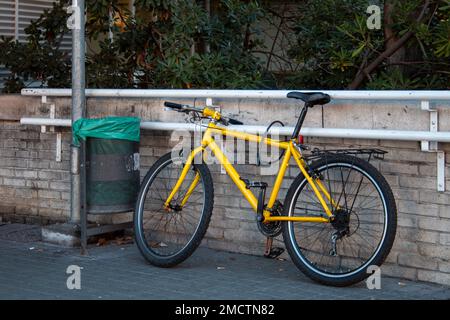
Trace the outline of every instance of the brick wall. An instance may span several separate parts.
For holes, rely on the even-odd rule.
[[[397,237],[387,262],[382,269],[382,273],[411,279],[450,285],[450,190],[442,193],[436,192],[436,154],[420,152],[420,142],[307,138],[307,143],[328,148],[343,147],[379,147],[389,152],[383,161],[372,162],[388,180],[395,194],[399,213]],[[48,129],[44,134],[38,126],[21,126],[18,121],[23,116],[49,117],[49,105],[42,105],[39,99],[14,96],[0,96],[0,216],[3,220],[45,224],[68,220],[70,201],[69,152],[70,130],[55,128],[56,132],[62,132],[62,162],[55,161],[56,134]],[[215,205],[212,221],[203,245],[220,249],[262,255],[265,240],[256,227],[254,214],[248,204],[228,177],[221,173],[219,165],[212,165],[215,193]],[[428,114],[413,103],[396,102],[366,105],[345,103],[313,108],[304,126],[313,127],[338,127],[379,129],[428,130]],[[146,120],[169,121],[184,121],[183,116],[172,112],[163,112],[162,100],[124,99],[88,99],[89,116],[120,115],[136,115]],[[215,101],[223,106],[223,110],[248,124],[267,124],[273,120],[280,119],[288,125],[293,125],[293,114],[298,115],[298,107],[290,101]],[[144,131],[140,148],[142,176],[158,157],[170,150],[170,133],[157,131]],[[237,170],[246,178],[273,184],[274,176],[259,176],[260,168],[249,164],[236,166]],[[57,118],[68,118],[70,114],[70,99],[54,99],[49,103],[55,103]],[[450,189],[450,144],[440,144],[440,148],[446,151],[446,190]],[[299,172],[293,165],[288,171],[280,196],[282,201],[291,181]],[[450,131],[450,118],[447,110],[440,110],[440,130]],[[130,217],[128,213],[111,217],[94,216],[90,219],[122,221]],[[280,236],[275,245],[282,245]]]

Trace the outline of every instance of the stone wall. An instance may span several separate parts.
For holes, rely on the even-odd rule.
[[[450,148],[450,144],[439,144],[440,148],[446,151],[446,192],[440,193],[436,191],[436,154],[420,152],[420,142],[307,138],[307,143],[328,148],[345,147],[378,147],[389,151],[384,160],[372,162],[385,175],[395,194],[399,214],[398,221],[399,226],[394,247],[382,269],[383,274],[399,276],[410,279],[450,285]],[[44,224],[67,220],[69,216],[70,200],[69,152],[70,132],[67,128],[55,128],[53,133],[48,127],[44,134],[39,126],[23,126],[18,122],[21,117],[49,117],[49,105],[42,105],[39,98],[29,98],[4,94],[0,99],[0,218],[4,221],[13,221]],[[220,249],[262,255],[265,240],[256,227],[254,213],[229,178],[220,171],[220,166],[212,165],[215,193],[215,205],[212,221],[203,245]],[[390,102],[376,103],[343,101],[322,107],[315,107],[308,115],[305,126],[312,127],[417,130],[428,130],[429,120],[427,111],[421,111],[416,102]],[[299,105],[292,101],[232,100],[218,100],[214,102],[222,106],[223,111],[248,124],[265,125],[276,119],[282,120],[287,125],[293,125],[299,113]],[[145,120],[156,121],[184,122],[184,115],[163,110],[163,99],[88,99],[88,112],[91,117],[110,115],[138,116]],[[140,149],[141,157],[141,171],[143,175],[157,158],[171,149],[170,133],[161,131],[143,131]],[[273,185],[274,176],[259,177],[260,168],[252,164],[235,166],[243,177],[257,181],[265,181]],[[56,105],[56,118],[70,118],[70,99],[48,99]],[[439,126],[441,131],[450,131],[449,109],[439,109],[440,121]],[[279,198],[282,199],[294,177],[298,174],[299,169],[291,165]],[[56,162],[56,132],[62,132],[62,161]],[[91,219],[122,221],[129,218],[129,213],[110,217],[91,217]],[[275,242],[281,244],[281,237]],[[187,104],[194,100],[185,100]]]

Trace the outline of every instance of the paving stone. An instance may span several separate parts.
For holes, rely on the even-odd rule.
[[[33,242],[41,240],[41,230],[40,226],[12,223],[10,224],[0,224],[0,239],[21,242]]]
[[[143,259],[134,245],[117,246],[113,244],[100,247],[90,247],[88,256],[81,256],[77,248],[64,248],[39,242],[28,242],[12,241],[1,238],[0,245],[0,256],[9,258],[0,260],[0,299],[177,299],[339,299],[450,299],[450,287],[387,277],[382,277],[382,288],[378,290],[368,290],[363,282],[348,288],[338,288],[323,286],[313,282],[306,277],[289,261],[270,260],[262,257],[218,251],[201,247],[186,261],[175,268],[163,269],[151,266]],[[81,267],[81,290],[69,290],[66,286],[67,277],[66,270],[69,265],[77,265]],[[21,229],[20,226],[6,225],[12,233]]]

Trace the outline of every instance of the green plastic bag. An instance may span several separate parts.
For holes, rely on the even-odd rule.
[[[120,139],[138,142],[140,141],[140,119],[135,117],[104,117],[106,118],[90,119],[81,118],[73,124],[73,144],[76,146],[80,146],[81,140],[85,141],[87,137],[109,139]]]

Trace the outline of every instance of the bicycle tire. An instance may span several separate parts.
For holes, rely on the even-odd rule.
[[[174,163],[170,152],[157,160],[150,169],[143,180],[136,204],[134,215],[134,226],[135,240],[138,247],[145,259],[153,265],[160,267],[172,267],[186,260],[197,248],[200,244],[206,232],[210,222],[213,207],[214,191],[211,174],[206,164],[193,164],[194,171],[200,173],[200,180],[204,194],[204,203],[198,225],[193,234],[186,245],[177,252],[166,256],[158,253],[150,243],[145,234],[144,225],[144,212],[145,200],[150,188],[159,174],[169,165]]]
[[[325,244],[312,244],[309,250],[299,245],[298,241],[295,237],[294,222],[289,221],[284,223],[282,227],[283,237],[287,250],[294,264],[307,276],[313,280],[322,284],[334,286],[348,286],[359,282],[365,279],[369,276],[368,267],[374,265],[379,267],[384,262],[392,247],[395,238],[397,223],[397,211],[394,197],[391,189],[385,178],[381,174],[378,170],[365,160],[356,157],[345,155],[329,155],[324,158],[318,159],[310,165],[310,171],[318,173],[322,172],[326,169],[341,166],[348,168],[350,165],[349,173],[354,168],[362,175],[375,185],[374,186],[382,200],[384,221],[382,237],[374,252],[369,259],[353,270],[341,273],[325,271],[325,267],[320,267],[321,263],[325,265],[327,264],[321,260],[314,263],[305,256],[309,254],[313,257],[319,256],[315,250],[320,246],[325,247]],[[304,176],[300,173],[294,180],[287,193],[284,204],[284,214],[288,216],[293,216],[293,210],[295,210],[295,205],[301,193],[308,184]],[[353,207],[349,215],[349,221],[359,215],[353,212]],[[308,235],[307,232],[303,232],[303,237],[307,237],[319,231],[315,231]],[[326,258],[332,261],[335,256],[331,255],[332,250],[328,252],[331,258]],[[355,189],[356,193],[354,197],[356,201],[359,190]],[[358,229],[360,226],[361,222],[358,216]],[[357,248],[356,255],[360,255],[358,250],[363,251]],[[340,257],[341,262],[346,259],[345,257]],[[327,223],[329,229],[332,223]],[[322,255],[326,256],[325,249]],[[344,256],[349,253],[345,253],[341,255]],[[343,191],[346,188],[344,183]],[[370,209],[365,211],[370,213]]]

